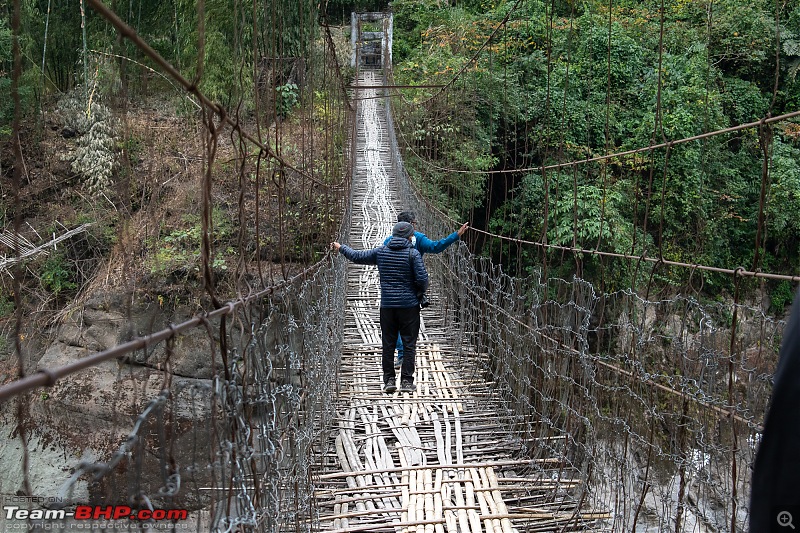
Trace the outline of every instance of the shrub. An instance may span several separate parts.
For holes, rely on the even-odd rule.
[[[77,288],[75,281],[75,273],[72,268],[61,255],[53,255],[48,258],[43,265],[40,279],[43,287],[49,292],[58,297],[64,291],[71,291]]]
[[[298,105],[298,97],[299,93],[297,85],[291,82],[284,85],[278,86],[276,89],[276,107],[278,116],[285,117]]]

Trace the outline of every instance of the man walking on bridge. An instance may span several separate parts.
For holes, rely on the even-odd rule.
[[[420,311],[418,294],[424,293],[428,285],[428,274],[419,251],[414,248],[411,241],[414,234],[414,227],[410,222],[402,221],[394,225],[391,237],[385,245],[369,250],[356,251],[348,246],[335,242],[331,243],[331,248],[341,253],[349,260],[358,264],[372,264],[378,266],[381,291],[380,321],[382,338],[382,351],[383,391],[388,394],[394,393],[397,389],[395,382],[396,376],[393,362],[396,339],[400,336],[405,346],[405,354],[401,368],[401,392],[413,392],[416,388],[414,381],[416,343],[420,326]]]
[[[414,233],[411,240],[413,247],[423,255],[427,253],[437,254],[442,252],[453,243],[457,242],[460,238],[468,229],[468,223],[464,223],[460,228],[443,239],[437,241],[433,241],[420,231],[416,231],[417,223],[416,214],[412,211],[404,211],[398,214],[397,221],[411,223],[414,227]],[[395,369],[401,369],[404,356],[404,345],[401,337],[398,336],[396,345],[397,353],[397,358],[394,365]],[[384,240],[384,245],[388,244],[392,238],[391,235]]]

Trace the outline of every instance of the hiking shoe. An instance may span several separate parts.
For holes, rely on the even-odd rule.
[[[383,388],[383,392],[387,394],[391,394],[395,392],[396,392],[397,388],[394,382],[386,382]]]
[[[400,358],[396,358],[394,364],[394,368],[397,370],[401,369],[402,365],[402,359]]]
[[[413,382],[409,381],[403,381],[400,388],[400,392],[413,392],[416,390],[416,386]]]

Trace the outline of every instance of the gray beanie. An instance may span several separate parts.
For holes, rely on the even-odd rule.
[[[396,223],[393,228],[392,236],[396,237],[407,238],[411,237],[414,233],[414,228],[412,224],[408,222],[402,221]]]

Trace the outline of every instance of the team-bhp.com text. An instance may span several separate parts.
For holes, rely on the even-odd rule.
[[[78,505],[73,512],[60,509],[35,509],[31,510],[13,505],[7,505],[3,507],[5,520],[63,520],[67,518],[78,520],[121,520],[125,519],[139,521],[156,520],[186,520],[189,512],[185,509],[134,509],[129,506],[122,505],[116,506],[98,506]]]

